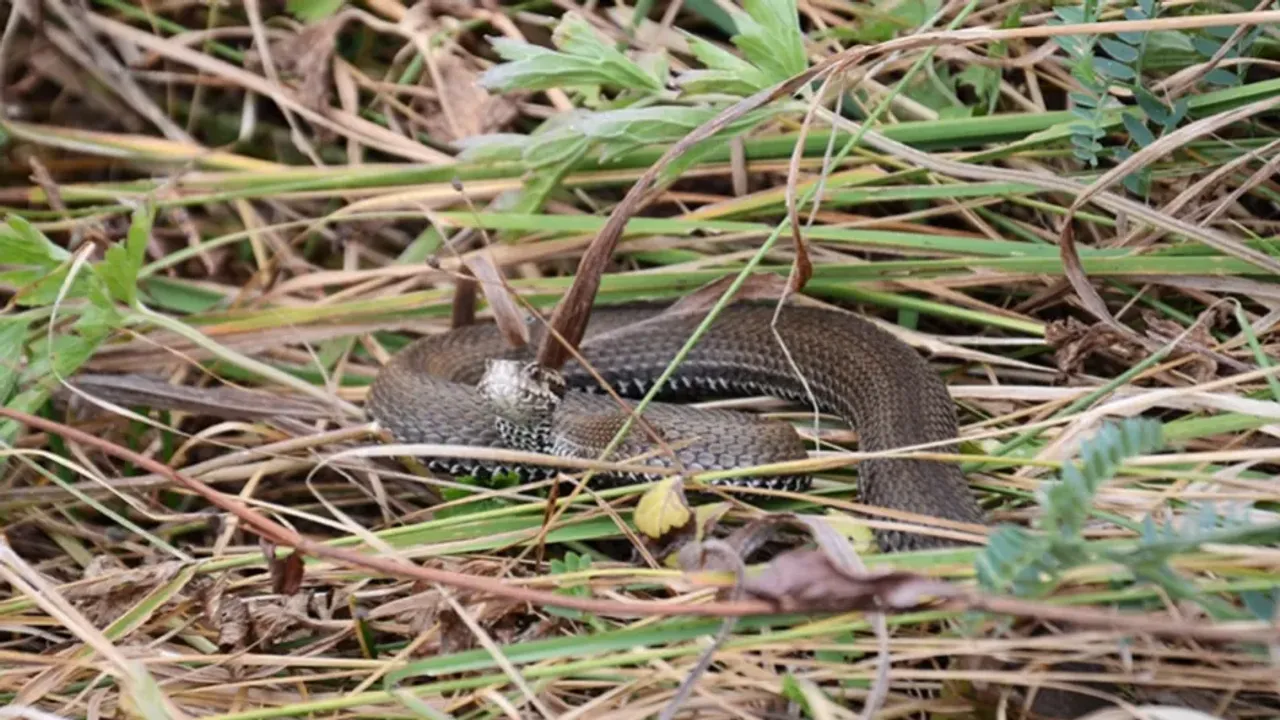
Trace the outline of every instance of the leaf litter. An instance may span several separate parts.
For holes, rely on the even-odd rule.
[[[149,423],[54,415],[228,492],[219,502],[81,438],[4,421],[10,452],[1,489],[10,594],[0,597],[0,621],[10,632],[0,696],[19,706],[77,716],[137,709],[148,717],[381,713],[408,705],[424,713],[725,717],[793,710],[813,716],[930,713],[969,706],[1039,713],[1070,698],[1193,706],[1215,718],[1274,713],[1277,600],[1273,282],[1257,268],[1275,264],[1266,142],[1238,133],[1244,119],[1275,102],[1269,70],[1235,80],[1233,105],[1205,85],[1184,125],[1092,174],[1041,150],[1044,137],[1070,138],[1069,118],[1010,129],[1073,103],[1055,89],[1089,77],[1060,50],[1074,39],[1116,53],[1101,21],[1052,24],[1040,16],[941,15],[917,34],[847,8],[752,0],[730,15],[659,9],[632,45],[630,15],[551,15],[435,3],[431,23],[393,4],[356,11],[321,2],[290,3],[297,17],[268,17],[275,76],[254,60],[253,12],[202,17],[174,7],[145,16],[108,2],[74,14],[54,0],[14,13],[11,29],[40,19],[59,55],[12,29],[3,38],[10,143],[31,170],[13,174],[0,246],[14,353],[0,369],[10,411],[40,410],[53,391],[31,380],[55,336],[60,373],[158,371],[151,396],[82,387],[147,414]],[[728,288],[765,299],[797,291],[862,310],[927,352],[960,401],[969,476],[997,524],[986,549],[884,557],[849,539],[888,519],[856,504],[848,472],[822,469],[813,498],[773,497],[767,511],[743,502],[761,496],[719,489],[715,505],[689,501],[675,478],[650,488],[578,489],[550,511],[523,495],[467,491],[380,460],[341,471],[326,456],[367,442],[344,416],[280,397],[303,381],[346,403],[358,402],[378,362],[414,335],[446,329],[457,277],[441,267],[467,268],[490,286],[502,278],[508,321],[525,302],[546,311],[577,267],[576,303],[550,317],[572,335],[591,302],[686,297],[684,309],[706,312]],[[742,98],[806,72],[806,80],[888,58],[845,94],[864,110],[881,102],[862,88],[902,87],[856,152],[841,147],[860,128],[824,110],[795,135],[807,96],[767,109]],[[1143,68],[1156,82],[1203,83],[1247,55],[1250,23],[1276,21],[1261,7],[1225,17],[1150,13],[1125,28],[1214,42],[1199,69]],[[822,179],[852,168],[875,169],[873,186],[950,185],[955,179],[1028,183],[1032,194],[899,202],[814,192],[797,174],[801,166]],[[313,167],[298,175],[249,177],[156,154],[160,134],[204,158]],[[1132,455],[1104,418],[1140,414],[1158,420],[1168,442],[1154,454]],[[461,224],[497,231],[455,266],[422,264]],[[287,534],[260,546],[251,515],[332,544],[278,556]],[[789,219],[788,237],[748,266],[768,232],[733,236],[731,222]],[[720,621],[634,619],[616,609],[724,607]],[[495,583],[467,591],[395,575],[393,562]],[[853,244],[807,231],[839,227],[854,212],[892,234]],[[642,218],[685,218],[698,229],[643,247]],[[1028,271],[981,264],[1001,252],[985,241],[1019,242],[1018,255],[1051,259]],[[735,600],[810,617],[729,622]],[[1126,274],[1089,275],[1093,256],[1123,247]],[[1152,169],[1151,197],[1135,198],[1111,179]],[[1031,595],[975,597],[971,577],[984,569],[995,584]],[[689,52],[663,58],[645,41],[675,30]],[[735,571],[726,600],[706,602],[714,569]],[[374,153],[363,180],[341,158],[352,147]],[[72,268],[80,237],[113,247]],[[870,284],[848,279],[888,261],[905,267]],[[83,661],[90,647],[109,659],[110,687]],[[600,607],[571,610],[532,599],[542,592]],[[569,221],[611,215],[594,239]],[[1068,255],[1035,255],[1063,231]],[[832,51],[844,31],[863,34],[861,47]],[[385,293],[393,278],[416,279],[411,295]],[[901,122],[894,113],[924,109],[933,122]],[[362,103],[341,99],[336,85],[351,80]],[[718,126],[747,152],[716,146]],[[926,62],[931,83],[915,83],[913,61]],[[107,37],[119,55],[95,69]],[[1120,109],[1098,122],[1134,128]],[[572,104],[573,120],[537,125]],[[159,204],[154,216],[119,200]],[[787,192],[773,189],[789,157]]]

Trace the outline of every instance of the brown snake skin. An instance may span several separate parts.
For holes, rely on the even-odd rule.
[[[791,305],[783,307],[773,331],[774,304],[740,303],[726,308],[679,367],[663,397],[771,395],[809,405],[805,382],[822,412],[842,417],[858,431],[861,450],[874,452],[957,438],[954,406],[942,382],[915,351],[865,320],[843,312]],[[502,435],[493,405],[477,388],[489,358],[530,359],[530,350],[508,350],[496,327],[486,323],[419,340],[396,355],[376,377],[367,400],[371,415],[400,442],[499,447],[596,458],[621,424],[624,413],[610,397],[590,392],[598,383],[574,361],[561,370],[567,390],[544,431]],[[687,469],[716,470],[805,458],[805,448],[790,425],[764,421],[745,413],[655,403],[643,416],[663,434]],[[624,397],[639,397],[652,386],[705,316],[700,313],[658,315],[660,307],[596,308],[579,352]],[[861,498],[867,504],[981,525],[983,516],[958,467],[952,464],[901,458],[866,460],[858,466]],[[908,549],[946,544],[923,535],[883,532],[876,536],[885,549]],[[429,457],[428,466],[452,474],[485,474],[496,469],[478,461]],[[652,448],[635,428],[612,459],[620,461]],[[731,481],[798,489],[807,488],[808,478],[735,478]],[[538,469],[530,468],[509,468],[534,476]]]

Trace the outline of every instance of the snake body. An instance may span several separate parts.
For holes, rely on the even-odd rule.
[[[842,417],[857,430],[861,449],[871,452],[957,439],[955,410],[943,383],[914,350],[864,319],[839,311],[787,305],[776,316],[773,304],[746,302],[725,308],[662,389],[663,399],[764,394],[818,406],[822,412]],[[574,360],[558,374],[538,374],[529,349],[510,350],[495,325],[482,323],[418,340],[395,355],[379,373],[369,391],[370,414],[400,442],[505,448],[596,459],[627,416],[613,399],[595,392],[599,382]],[[655,402],[643,414],[688,470],[721,470],[805,458],[806,450],[792,426],[737,412]],[[596,308],[578,352],[623,397],[639,397],[652,387],[704,318],[701,313],[673,314],[653,307]],[[867,504],[967,523],[982,524],[982,514],[959,469],[953,464],[906,458],[877,458],[859,465],[860,498]],[[499,467],[472,459],[424,458],[431,469],[457,475],[491,473]],[[876,536],[885,549],[902,549],[942,544],[924,535],[884,532]],[[644,432],[635,428],[610,459],[623,460],[654,449]],[[798,490],[808,486],[806,477],[732,478],[736,482]],[[649,463],[669,464],[668,456],[652,452]],[[537,476],[534,467],[510,468]],[[535,323],[533,347],[539,339]]]

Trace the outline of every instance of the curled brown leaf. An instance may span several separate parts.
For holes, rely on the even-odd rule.
[[[276,545],[265,540],[260,540],[260,546],[263,552],[272,584],[272,591],[277,594],[291,596],[299,593],[304,575],[304,566],[302,554],[297,552],[291,553],[282,559],[276,555]]]
[[[491,95],[479,82],[479,74],[458,57],[451,55],[441,55],[433,58],[437,100],[426,101],[422,114],[425,119],[427,133],[434,138],[450,143],[499,130],[518,117],[518,107],[512,98]]]
[[[960,591],[945,583],[922,576],[903,572],[856,573],[848,571],[821,550],[798,550],[780,556],[766,566],[763,572],[747,580],[745,587],[748,596],[769,602],[782,612],[808,613],[862,611],[906,611],[926,606],[937,600],[961,596]]]
[[[1106,324],[1102,323],[1088,325],[1073,317],[1069,317],[1064,320],[1047,323],[1045,330],[1045,338],[1048,345],[1054,349],[1054,358],[1059,371],[1065,375],[1073,375],[1080,372],[1086,359],[1094,354],[1107,349],[1126,355],[1131,354],[1133,347],[1132,342],[1126,342],[1127,337]]]
[[[329,107],[332,82],[332,65],[336,42],[336,35],[345,19],[338,15],[307,27],[272,44],[271,57],[282,76],[290,76],[295,81],[296,95],[300,103],[310,110],[321,112]],[[249,67],[261,66],[261,60],[251,52],[245,60]]]
[[[470,253],[465,262],[493,312],[496,323],[509,347],[523,347],[529,343],[529,327],[525,320],[525,315],[515,300],[500,271],[488,252]]]

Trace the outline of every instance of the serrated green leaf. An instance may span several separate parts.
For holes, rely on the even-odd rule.
[[[530,57],[497,65],[486,71],[480,78],[480,83],[490,89],[509,91],[518,89],[531,90],[544,90],[554,88],[603,84],[612,80],[599,61],[569,56],[546,49],[529,46],[534,52],[529,53]]]
[[[496,51],[508,61],[491,68],[481,76],[480,82],[490,88],[502,90],[524,89],[529,90],[544,90],[549,88],[598,85],[656,93],[664,88],[665,77],[656,77],[618,51],[577,13],[566,13],[553,32],[552,40],[559,52],[509,39],[495,39],[491,42]]]
[[[105,337],[108,333],[122,325],[124,321],[123,317],[112,303],[91,303],[82,307],[76,321],[73,325],[77,332],[89,338],[98,338]]]
[[[71,376],[91,357],[109,333],[103,332],[87,335],[73,332],[54,335],[51,347],[47,336],[40,337],[32,345],[28,364],[21,374],[17,382],[18,393],[7,401],[6,406],[17,411],[32,413],[36,412],[47,403],[59,377],[65,378]],[[0,441],[10,444],[22,429],[10,420],[0,421]]]
[[[14,304],[23,307],[37,307],[52,304],[57,298],[61,287],[71,266],[66,265],[51,272],[36,268],[0,272],[0,284],[15,288]],[[73,287],[67,296],[74,297],[83,293],[83,281],[79,288]],[[77,293],[78,288],[82,293]]]
[[[332,17],[345,4],[345,0],[288,0],[286,7],[289,13],[306,23],[314,23]]]
[[[626,140],[638,142],[663,142],[681,138],[715,116],[717,110],[710,108],[676,107],[646,107],[594,113],[583,115],[573,125],[574,129],[595,140]]]
[[[661,52],[643,52],[636,57],[635,64],[650,77],[655,78],[659,84],[664,84],[669,75],[669,60],[666,54]]]
[[[643,108],[634,108],[589,114],[575,121],[573,127],[602,147],[606,158],[612,158],[635,148],[656,144],[675,142],[716,116],[716,108],[655,106]],[[721,132],[728,134],[744,132],[776,112],[771,108],[750,113],[732,123]],[[691,147],[672,167],[687,167],[687,158],[696,155],[699,150]]]
[[[5,226],[0,226],[0,256],[7,265],[51,268],[68,261],[71,256],[69,252],[55,244],[20,215],[10,215]]]
[[[803,37],[800,31],[795,0],[744,0],[744,11],[731,10],[738,32],[731,40],[744,54],[748,60],[763,71],[771,84],[784,81],[806,70],[808,66]]]
[[[591,565],[591,557],[571,551],[562,559],[554,559],[549,563],[551,574],[561,574],[581,572],[589,569]],[[585,584],[578,583],[560,587],[555,592],[560,595],[584,597],[590,594],[589,588]],[[582,618],[587,615],[581,611],[550,606],[545,609],[548,613],[564,617],[578,619]]]
[[[559,167],[572,158],[580,157],[588,148],[589,139],[582,134],[567,129],[557,133],[531,138],[523,157],[527,167],[534,168]]]
[[[763,81],[763,76],[758,68],[729,51],[697,35],[681,29],[680,32],[688,44],[691,52],[697,60],[708,69],[741,73],[745,74],[754,73]]]
[[[149,205],[134,210],[130,227],[123,245],[118,244],[108,248],[98,270],[112,298],[127,305],[133,305],[137,300],[137,276],[145,258],[146,246],[150,238],[154,215],[154,208]]]
[[[135,269],[135,273],[142,265],[145,260],[146,248],[150,239],[154,222],[155,210],[154,206],[149,203],[136,209],[132,215],[131,224],[126,239],[126,246],[129,261]]]
[[[490,45],[501,59],[514,62],[543,56],[549,54],[554,54],[556,51],[524,41],[499,36],[486,38]]]
[[[668,166],[663,168],[659,175],[659,183],[672,183],[718,147],[713,138],[693,145],[685,152],[671,162]]]
[[[19,315],[10,317],[0,317],[0,403],[6,402],[16,388],[21,371],[24,349],[30,326],[30,318]]]
[[[677,78],[677,84],[691,92],[715,92],[748,95],[769,85],[769,79],[762,70],[715,44],[693,34],[682,31],[693,54],[708,69],[687,71]]]
[[[749,96],[768,84],[761,73],[759,86],[731,71],[714,70],[689,70],[679,75],[675,82],[684,92],[687,97],[706,94]]]
[[[996,68],[975,64],[969,64],[956,77],[957,82],[961,85],[970,87],[982,102],[986,102],[999,91],[1000,73]]]
[[[68,333],[53,335],[52,352],[47,338],[41,337],[33,345],[28,366],[23,373],[21,382],[33,384],[49,380],[56,376],[67,377],[75,373],[90,357],[107,334],[103,333],[86,336],[78,333]]]
[[[568,54],[583,57],[603,57],[611,53],[619,53],[616,47],[600,34],[577,12],[570,12],[565,14],[554,30],[552,36],[552,44],[561,51]]]
[[[136,299],[136,287],[135,283],[136,275],[130,272],[130,264],[127,252],[124,247],[117,245],[108,248],[100,268],[100,274],[114,300],[131,305]]]
[[[508,162],[521,160],[529,140],[529,136],[509,133],[492,133],[494,134],[476,135],[458,140],[455,144],[460,148],[459,159],[468,162],[482,163],[493,162]]]

